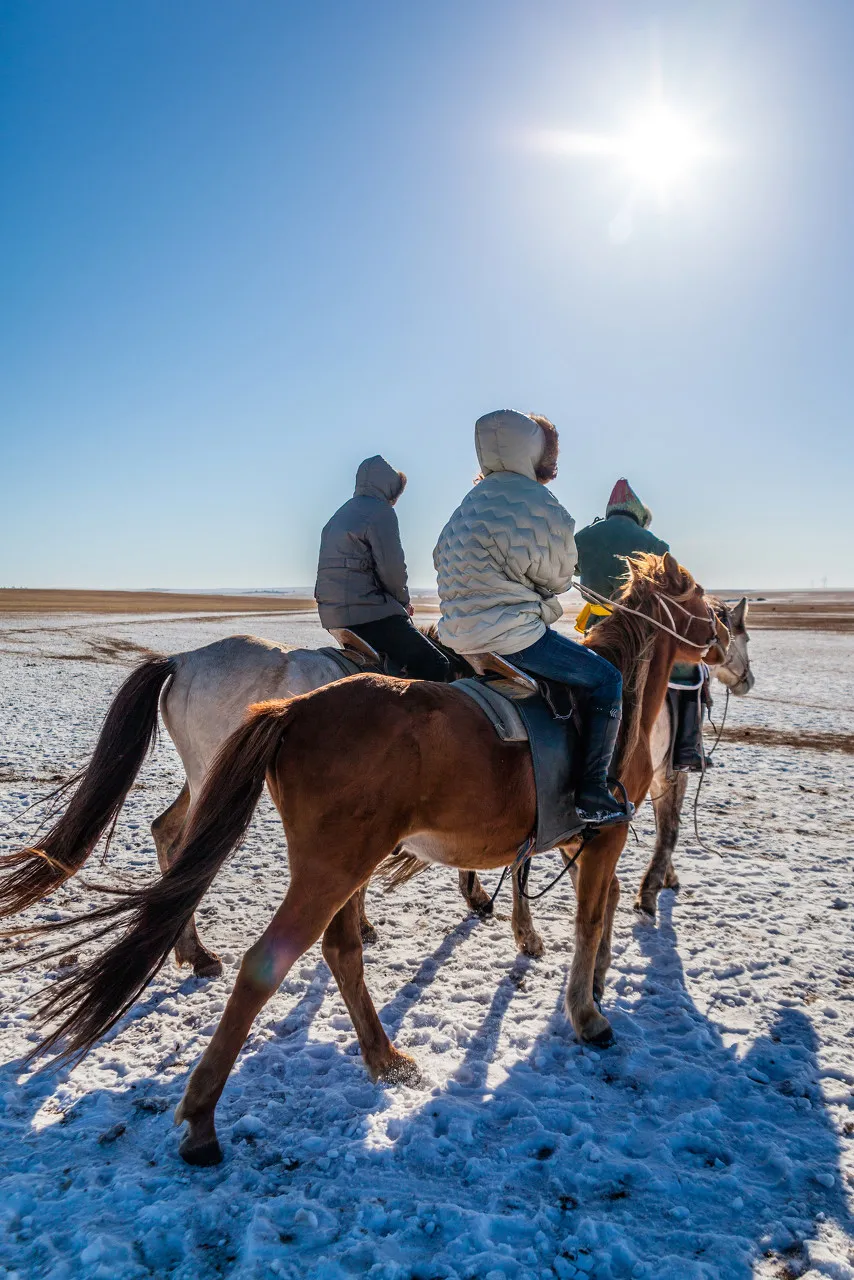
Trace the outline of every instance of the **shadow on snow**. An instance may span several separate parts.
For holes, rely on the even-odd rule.
[[[34,1275],[317,1276],[327,1280],[370,1274],[395,1280],[453,1277],[654,1277],[659,1280],[749,1280],[765,1253],[780,1263],[766,1275],[797,1275],[803,1242],[815,1236],[820,1211],[847,1231],[851,1226],[840,1175],[839,1151],[818,1084],[817,1039],[808,1017],[796,1009],[780,1009],[771,1028],[742,1059],[688,995],[667,894],[663,894],[660,926],[635,931],[647,966],[644,974],[618,980],[610,1011],[619,1043],[601,1055],[575,1044],[559,1000],[537,1036],[527,1036],[522,1014],[531,962],[519,958],[501,977],[476,1029],[466,1037],[464,1059],[442,1084],[413,1091],[386,1090],[369,1082],[352,1040],[345,1048],[310,1038],[311,1025],[332,985],[324,962],[316,963],[297,1003],[283,1019],[261,1019],[227,1087],[218,1115],[226,1162],[214,1171],[188,1170],[177,1157],[177,1135],[167,1120],[186,1079],[160,1071],[129,1088],[94,1089],[72,1104],[59,1124],[35,1130],[34,1115],[61,1091],[68,1074],[35,1077],[19,1090],[20,1061],[0,1070],[0,1136],[7,1156],[0,1180],[0,1261]],[[393,1036],[414,1015],[451,954],[478,926],[470,919],[454,928],[381,1012]],[[165,999],[161,989],[122,1021],[122,1035]],[[81,1253],[80,1197],[85,1197],[86,1245]],[[499,1060],[509,1050],[515,1062],[507,1072]]]

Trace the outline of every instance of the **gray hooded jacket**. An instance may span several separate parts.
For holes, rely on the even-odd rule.
[[[336,511],[322,531],[315,594],[322,625],[327,628],[355,626],[395,615],[406,616],[409,603],[406,567],[397,518],[392,503],[402,491],[404,479],[383,457],[376,455],[364,461],[358,468],[354,496]]]
[[[510,656],[538,641],[563,612],[556,595],[567,590],[576,567],[574,521],[550,491],[536,480],[535,467],[542,457],[545,441],[541,426],[519,411],[503,410],[481,417],[475,427],[476,447],[484,478],[470,491],[443,529],[434,553],[441,607],[440,640],[461,654],[488,651]]]

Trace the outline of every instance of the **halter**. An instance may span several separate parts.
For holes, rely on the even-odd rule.
[[[573,581],[574,585],[584,599],[606,606],[611,610],[623,612],[639,617],[651,625],[671,635],[684,645],[697,648],[701,659],[706,657],[711,649],[718,643],[717,634],[717,618],[711,605],[704,600],[708,620],[711,625],[710,639],[699,642],[691,640],[676,629],[676,624],[669,605],[673,606],[689,619],[687,631],[693,623],[703,621],[672,598],[668,603],[660,593],[653,593],[654,599],[668,619],[670,626],[651,616],[617,601],[613,601],[578,583]]]
[[[750,658],[744,655],[739,665],[739,670],[735,670],[729,666],[727,660],[721,665],[736,678],[733,688],[747,681],[750,674]],[[725,602],[720,602],[724,615],[723,621],[732,639],[735,635],[731,622],[731,610]],[[731,686],[726,685],[728,693]]]

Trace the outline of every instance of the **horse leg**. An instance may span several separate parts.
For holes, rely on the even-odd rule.
[[[367,917],[365,904],[367,889],[367,883],[357,891],[356,897],[361,940],[363,944],[374,944],[378,939],[377,930]]]
[[[527,888],[527,875],[522,873],[531,865],[526,863],[526,868],[520,868],[512,877],[513,903],[511,920],[514,936],[520,953],[533,958],[542,957],[544,950],[543,940],[534,928],[528,899],[524,896],[522,890]]]
[[[620,883],[617,876],[613,875],[609,887],[602,933],[594,968],[593,991],[594,1002],[600,1007],[604,994],[606,976],[611,964],[612,954],[611,944],[614,918],[620,898]]]
[[[190,790],[186,780],[177,798],[151,825],[160,870],[165,874],[174,860],[187,819],[190,803]],[[204,946],[198,934],[194,914],[188,920],[177,940],[174,950],[176,962],[180,966],[187,964],[192,965],[195,977],[218,977],[223,973],[222,963],[217,955]]]
[[[573,878],[578,896],[575,947],[566,996],[566,1011],[580,1040],[601,1047],[608,1047],[614,1040],[609,1022],[597,1009],[594,996],[594,984],[600,947],[603,936],[616,865],[625,840],[624,833],[612,828],[605,831],[588,844],[576,865],[577,871]],[[599,983],[604,986],[605,970],[604,965],[599,972]],[[612,905],[616,909],[616,896]]]
[[[365,984],[358,902],[360,890],[335,915],[323,935],[322,953],[335,979],[352,1019],[366,1067],[373,1080],[383,1080],[395,1083],[416,1083],[420,1078],[420,1071],[412,1058],[395,1049],[383,1028]]]
[[[676,781],[677,798],[671,824],[673,829],[664,881],[664,887],[675,892],[679,890],[680,886],[679,879],[674,867],[672,858],[679,834],[681,814],[687,790],[689,778],[687,773],[680,772]]]
[[[652,857],[642,880],[634,906],[637,912],[651,920],[655,919],[658,894],[664,887],[678,889],[679,883],[672,862],[672,855],[678,838],[680,815],[687,788],[687,773],[678,772],[668,778],[660,795],[653,802],[656,824],[656,843]]]
[[[487,918],[493,914],[493,904],[490,897],[484,889],[476,872],[459,870],[459,885],[460,891],[470,910],[482,918]]]
[[[277,989],[294,963],[321,937],[330,922],[357,889],[361,876],[338,867],[337,876],[329,865],[312,870],[300,868],[291,851],[292,880],[284,901],[261,937],[244,955],[235,985],[215,1033],[191,1075],[175,1114],[176,1125],[188,1121],[189,1129],[180,1146],[180,1153],[187,1163],[205,1166],[219,1163],[223,1156],[215,1130],[215,1109],[229,1075],[257,1014]]]
[[[618,877],[613,875],[609,888],[601,937],[594,967],[593,988],[593,999],[601,1013],[601,1002],[604,995],[605,979],[612,960],[611,944],[614,918],[620,898],[620,883]],[[578,864],[570,866],[570,876],[577,893]],[[569,856],[563,851],[564,862],[569,862]]]

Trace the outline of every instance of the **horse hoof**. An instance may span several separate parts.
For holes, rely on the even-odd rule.
[[[360,927],[361,942],[365,945],[372,945],[378,941],[378,934],[376,929],[372,924],[365,922]]]
[[[484,920],[492,917],[494,910],[493,903],[488,899],[481,903],[470,904],[471,911],[479,918]]]
[[[195,1167],[212,1167],[222,1162],[223,1154],[219,1142],[215,1139],[207,1141],[201,1144],[194,1144],[189,1136],[180,1143],[179,1152],[182,1159],[188,1164]]]
[[[648,923],[655,923],[656,917],[655,909],[651,910],[646,907],[640,902],[636,902],[632,908],[641,921]]]
[[[194,976],[200,978],[217,978],[223,975],[223,964],[219,957],[213,953],[209,953],[195,960],[193,967]]]
[[[615,1037],[612,1030],[609,1026],[585,1042],[596,1049],[606,1049],[612,1047],[615,1042]]]
[[[542,939],[539,935],[535,934],[519,941],[518,948],[521,954],[531,958],[537,959],[542,957],[545,949]]]
[[[418,1085],[422,1079],[422,1073],[417,1063],[408,1055],[396,1052],[394,1057],[375,1072],[375,1078],[385,1083],[396,1085]]]

